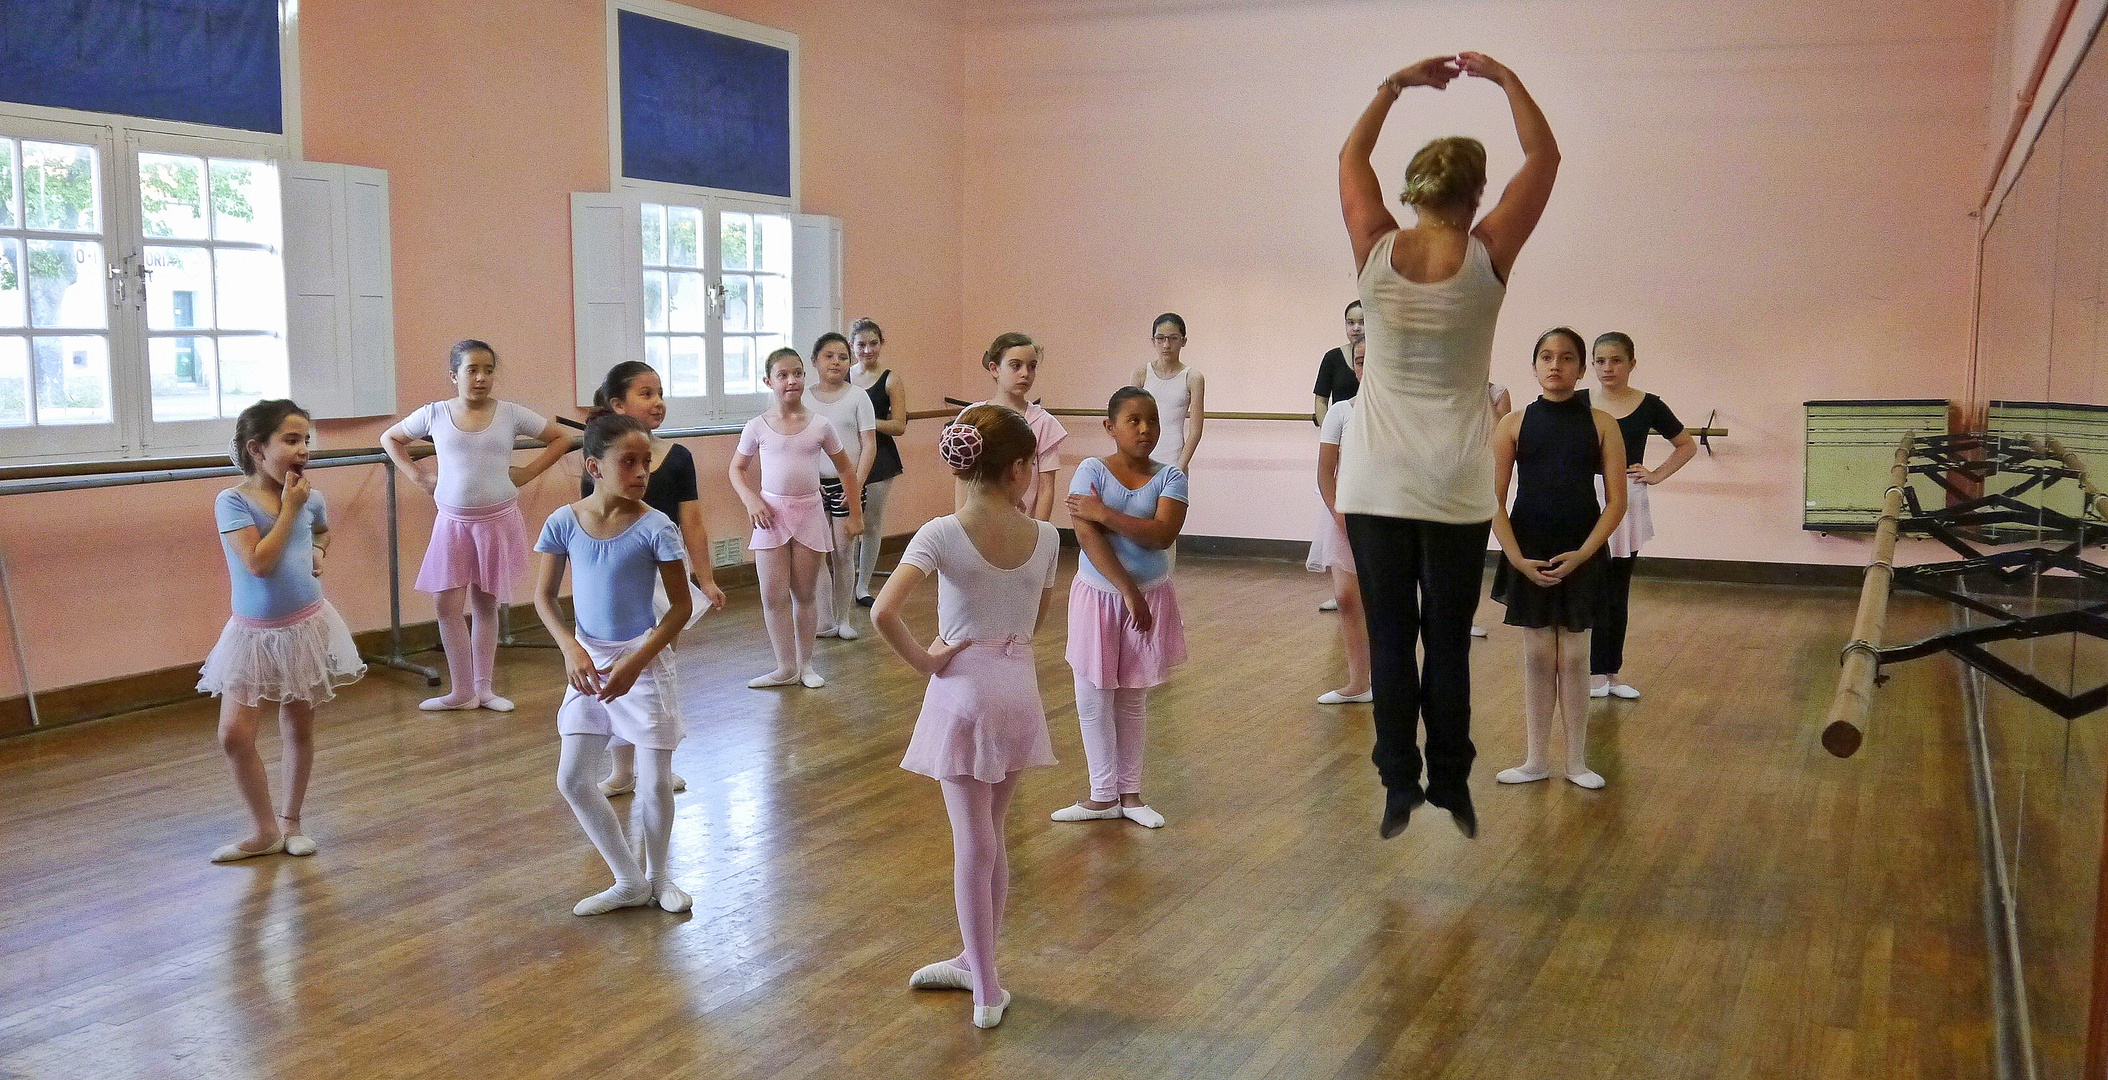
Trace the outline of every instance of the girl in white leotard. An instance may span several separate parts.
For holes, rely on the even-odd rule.
[[[1152,343],[1158,356],[1151,363],[1135,370],[1130,384],[1147,390],[1157,402],[1160,414],[1162,435],[1150,458],[1157,463],[1176,465],[1187,473],[1204,430],[1204,377],[1180,359],[1187,332],[1183,317],[1171,312],[1159,316],[1152,326]]]

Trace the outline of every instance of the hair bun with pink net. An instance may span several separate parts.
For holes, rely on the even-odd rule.
[[[953,470],[961,472],[972,469],[981,456],[985,446],[985,439],[974,425],[954,422],[946,428],[938,443],[938,450],[943,459]]]

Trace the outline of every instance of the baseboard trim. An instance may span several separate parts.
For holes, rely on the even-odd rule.
[[[0,698],[0,738],[25,735],[204,697],[195,689],[200,661],[101,681],[45,690],[37,695],[38,724],[33,725],[26,696]],[[428,621],[403,626],[401,642],[404,655],[410,658],[438,650],[437,623]],[[756,569],[752,562],[716,568],[715,579],[726,590],[757,585]],[[383,656],[389,648],[389,630],[382,628],[353,635],[362,656]],[[538,618],[531,603],[512,605],[509,625],[529,633],[540,630]],[[899,554],[913,534],[889,535],[881,546],[882,556]],[[441,659],[435,655],[426,666],[439,666]]]

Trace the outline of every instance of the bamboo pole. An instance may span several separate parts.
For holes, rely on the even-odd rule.
[[[1899,442],[1881,515],[1876,525],[1874,557],[1867,569],[1850,641],[1844,648],[1837,687],[1821,739],[1826,750],[1840,758],[1852,757],[1863,740],[1862,730],[1869,715],[1893,577],[1893,558],[1915,432],[1905,434]]]
[[[2085,495],[2085,505],[2094,512],[2097,517],[2108,519],[2108,496],[2093,484],[2082,459],[2066,448],[2053,436],[2046,436],[2044,440],[2029,439],[2030,446],[2038,453],[2056,459],[2066,468],[2074,472]]]

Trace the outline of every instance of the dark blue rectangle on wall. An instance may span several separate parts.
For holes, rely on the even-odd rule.
[[[790,53],[782,48],[625,11],[618,12],[622,172],[627,177],[789,197],[791,193]]]
[[[282,134],[278,0],[0,0],[0,101],[169,120]]]

